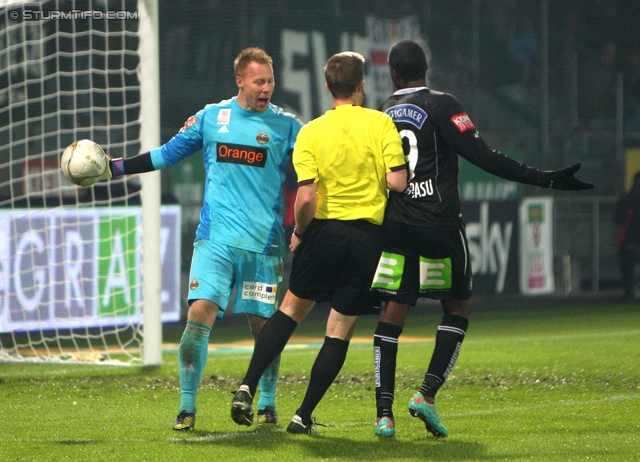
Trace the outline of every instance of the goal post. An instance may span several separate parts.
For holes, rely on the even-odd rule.
[[[176,206],[160,206],[160,172],[115,178],[84,189],[68,183],[60,173],[59,158],[65,147],[75,140],[87,138],[97,142],[113,157],[130,157],[160,145],[158,29],[158,0],[0,1],[0,361],[95,362],[103,364],[162,364],[162,322],[180,320],[180,209]]]
[[[161,281],[160,232],[161,225],[160,216],[160,171],[155,171],[141,175],[143,212],[142,216],[143,250],[143,300],[144,330],[143,361],[144,365],[160,365],[162,361]],[[140,118],[144,122],[141,127],[141,152],[145,152],[160,145],[160,114],[159,47],[159,25],[157,0],[139,0],[140,36],[146,39],[140,41],[140,73],[141,89],[141,111]]]

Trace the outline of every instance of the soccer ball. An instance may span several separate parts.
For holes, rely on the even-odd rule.
[[[61,158],[61,168],[64,175],[69,181],[77,185],[81,185],[82,180],[101,177],[108,166],[108,157],[100,146],[96,143],[87,139],[76,141],[67,147],[64,151]]]

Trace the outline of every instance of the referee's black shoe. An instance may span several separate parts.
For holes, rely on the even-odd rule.
[[[231,415],[233,421],[240,425],[251,426],[253,422],[254,413],[252,407],[252,401],[253,399],[246,386],[241,386],[239,390],[235,392],[232,402]]]
[[[295,415],[286,430],[288,433],[297,434],[316,434],[317,432],[315,428],[317,426],[327,426],[322,424],[317,423],[313,417],[310,422],[305,425],[302,420],[298,415]]]

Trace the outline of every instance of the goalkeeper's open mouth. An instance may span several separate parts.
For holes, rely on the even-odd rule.
[[[258,97],[256,101],[256,108],[261,111],[266,110],[270,101],[270,98],[266,97],[261,97],[263,98]]]

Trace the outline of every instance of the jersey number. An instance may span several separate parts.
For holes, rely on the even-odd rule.
[[[415,173],[414,173],[418,158],[418,153],[417,138],[414,132],[408,129],[404,129],[399,132],[400,136],[404,139],[406,137],[409,143],[409,153],[407,157],[409,168],[409,181],[414,178]]]

